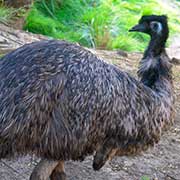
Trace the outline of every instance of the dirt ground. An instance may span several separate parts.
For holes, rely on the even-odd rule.
[[[117,157],[110,162],[105,165],[101,170],[97,172],[93,171],[92,166],[92,157],[88,157],[82,162],[70,162],[72,161],[66,163],[66,170],[69,180],[180,180],[180,64],[173,67],[174,80],[176,99],[176,118],[174,126],[167,132],[165,132],[160,141],[154,148],[150,149],[146,152],[141,155],[133,157]],[[34,157],[27,156],[22,158],[10,160],[6,160],[4,159],[0,161],[0,180],[28,180],[33,168],[38,160]],[[127,55],[120,52],[97,51],[97,54],[105,59],[109,59],[111,63],[116,64],[122,69],[127,71],[135,75],[137,69],[138,61],[141,57],[141,54],[137,53],[128,54],[128,58],[124,56]],[[173,51],[173,54],[177,53]]]

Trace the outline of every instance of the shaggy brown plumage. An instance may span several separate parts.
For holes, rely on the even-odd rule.
[[[162,24],[161,34],[157,36],[157,33],[152,34],[150,45],[146,52],[144,57],[140,63],[139,75],[140,81],[136,79],[129,74],[120,70],[115,66],[105,62],[87,50],[79,46],[63,41],[58,41],[54,40],[37,42],[26,45],[8,54],[0,60],[0,158],[10,157],[17,154],[33,153],[45,159],[60,160],[80,160],[91,153],[96,152],[93,165],[94,169],[98,169],[102,167],[109,157],[118,154],[130,154],[137,151],[146,149],[146,147],[159,141],[162,129],[167,125],[171,124],[173,120],[173,99],[171,69],[169,59],[165,52],[164,46],[168,35],[168,30],[166,17],[162,16],[151,16],[147,17],[143,17],[139,23],[151,26],[151,22],[157,21]],[[160,51],[154,53],[157,49],[157,45]],[[163,33],[167,32],[165,39]],[[163,43],[158,44],[159,40]]]

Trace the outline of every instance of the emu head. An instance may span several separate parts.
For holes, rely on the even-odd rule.
[[[138,24],[133,27],[129,30],[130,32],[134,31],[141,32],[145,33],[151,36],[152,37],[158,37],[158,36],[164,39],[165,41],[168,37],[169,32],[167,20],[167,16],[163,15],[148,15],[146,16],[142,16]]]

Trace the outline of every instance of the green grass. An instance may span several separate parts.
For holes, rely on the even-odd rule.
[[[142,178],[141,176],[141,180],[149,180],[151,179],[147,176],[143,176]]]
[[[12,18],[13,14],[13,10],[11,8],[7,8],[2,6],[0,6],[0,22],[6,23],[7,22]]]
[[[4,5],[4,0],[0,0],[0,22],[8,24],[11,20],[14,20],[21,17],[25,16],[26,12],[26,9],[24,7],[16,9],[15,8],[7,7]]]
[[[138,33],[129,33],[128,30],[129,29],[138,22],[139,18],[144,14],[167,14],[169,18],[169,22],[170,28],[172,34],[180,32],[180,20],[177,15],[179,9],[173,9],[165,4],[163,1],[155,0],[86,0],[38,0],[34,5],[28,15],[24,29],[28,30],[34,33],[40,33],[52,37],[59,39],[64,39],[73,42],[79,42],[82,46],[93,47],[104,49],[122,49],[128,51],[142,51],[147,44],[148,37],[146,35]]]
[[[0,54],[0,58],[2,58],[4,55],[5,54]]]

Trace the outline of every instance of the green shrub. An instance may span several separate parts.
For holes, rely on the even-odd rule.
[[[180,21],[177,16],[179,8],[173,9],[170,7],[165,5],[165,3],[157,0],[87,0],[37,0],[34,4],[26,20],[25,29],[35,33],[39,33],[50,36],[55,38],[69,40],[69,41],[78,42],[83,45],[89,47],[93,47],[107,49],[121,49],[129,51],[142,51],[147,44],[148,37],[146,35],[138,33],[129,33],[128,30],[129,29],[138,22],[139,18],[144,14],[167,14],[169,18],[171,33],[176,33],[180,32]]]

